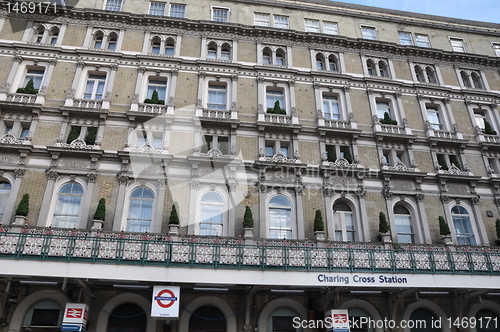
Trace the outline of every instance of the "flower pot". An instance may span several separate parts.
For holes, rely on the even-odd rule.
[[[383,244],[385,249],[391,249],[392,247],[392,237],[390,233],[381,233],[380,235],[379,233],[379,238],[380,238]]]
[[[253,228],[245,228],[243,229],[244,231],[244,239],[253,239]]]
[[[14,220],[13,226],[17,226],[22,227],[26,226],[26,222],[27,218],[25,216],[17,215],[15,217],[15,222]]]
[[[179,233],[178,234],[179,225],[175,224],[169,224],[169,234],[172,235],[178,235]]]
[[[95,232],[103,230],[102,229],[104,221],[95,219],[93,221],[93,226],[91,227],[91,231],[95,231]]]
[[[315,237],[317,242],[324,242],[325,240],[325,238],[324,231],[318,231],[314,232]]]
[[[443,236],[441,239],[444,244],[448,246],[451,245],[453,245],[452,238],[451,236]]]

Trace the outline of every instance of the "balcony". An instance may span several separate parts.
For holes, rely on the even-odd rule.
[[[413,136],[411,128],[409,127],[407,119],[403,119],[403,126],[399,125],[387,124],[381,123],[381,119],[375,114],[373,117],[373,124],[374,130],[377,135],[385,135],[395,137],[408,137]]]
[[[326,243],[326,247],[317,247],[314,242],[279,240],[260,241],[255,245],[244,245],[241,239],[228,238],[186,237],[175,240],[165,235],[118,233],[91,233],[83,230],[24,228],[20,233],[10,232],[0,225],[0,259],[36,260],[65,262],[119,264],[148,266],[197,267],[217,269],[242,269],[286,271],[386,272],[418,274],[425,273],[439,274],[500,275],[500,250],[488,247],[456,247],[452,250],[445,246],[417,245],[403,245],[396,249],[383,249],[381,244],[361,243]]]
[[[103,104],[102,100],[79,99],[78,99],[74,99],[73,102],[73,107],[89,109],[101,109],[103,105]]]

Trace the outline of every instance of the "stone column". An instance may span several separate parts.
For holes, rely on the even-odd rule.
[[[91,211],[90,209],[92,201],[93,193],[95,182],[97,178],[97,173],[87,173],[87,189],[83,201],[80,206],[81,215],[79,219],[79,224],[75,228],[83,228],[88,229],[91,225],[91,220],[88,219],[91,214],[93,218],[93,216],[95,211]]]
[[[25,169],[16,169],[14,173],[15,175],[15,180],[12,185],[11,189],[4,213],[3,220],[3,224],[6,225],[10,224],[15,210],[17,207],[15,204],[18,196],[21,183],[24,175],[26,171]]]
[[[304,220],[303,222],[304,215],[302,199],[303,191],[303,187],[300,185],[295,188],[296,210],[296,218],[297,230],[297,234],[296,238],[301,240],[305,239],[305,233]],[[299,220],[303,220],[300,223]]]
[[[50,218],[52,218],[48,214],[52,197],[54,190],[55,183],[59,176],[59,174],[55,171],[48,171],[47,176],[48,180],[44,194],[42,204],[40,211],[38,220],[37,222],[37,226],[46,226],[52,223]]]
[[[112,227],[113,231],[120,231],[122,227],[122,220],[125,206],[124,206],[126,190],[130,180],[128,176],[124,175],[120,175],[119,179],[119,186],[117,198],[117,203],[115,211],[115,215]]]

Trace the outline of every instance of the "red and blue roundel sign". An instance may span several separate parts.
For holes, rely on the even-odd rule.
[[[152,317],[178,317],[179,309],[180,287],[176,286],[154,286],[153,291],[151,314]]]
[[[171,290],[167,289],[162,289],[154,298],[159,306],[163,308],[168,308],[172,306],[178,299]],[[170,296],[165,296],[165,294],[167,294]]]

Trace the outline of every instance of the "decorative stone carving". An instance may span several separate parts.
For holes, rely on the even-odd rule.
[[[148,141],[146,143],[142,145],[138,148],[134,148],[128,147],[124,148],[124,151],[132,152],[137,153],[141,153],[160,154],[168,154],[168,149],[157,149],[150,145]]]
[[[16,169],[14,172],[16,178],[22,178],[24,175],[26,171],[25,169]]]
[[[383,169],[386,169],[391,171],[406,172],[416,172],[417,170],[417,169],[413,167],[409,167],[400,161],[397,161],[395,165],[391,166],[383,165]]]
[[[85,141],[79,137],[78,138],[74,140],[70,143],[69,144],[65,143],[58,139],[56,143],[53,145],[56,147],[70,148],[77,149],[100,149],[100,144],[101,143],[97,142],[93,145],[87,145]]]
[[[59,175],[56,171],[49,170],[47,173],[47,178],[50,180],[54,180],[52,181],[58,180],[56,179],[60,176]]]
[[[385,188],[387,189],[382,190],[382,194],[383,194],[386,200],[390,200],[393,196],[393,193],[389,190],[391,189]]]
[[[197,156],[211,158],[230,159],[234,159],[236,156],[233,154],[224,154],[218,149],[212,149],[205,153],[193,153],[194,156]]]
[[[297,161],[297,159],[290,159],[278,152],[272,157],[263,157],[266,159],[264,160],[270,162],[283,163],[296,163]]]
[[[97,173],[88,173],[87,176],[87,182],[90,183],[95,183],[96,179],[97,179],[98,175]]]

